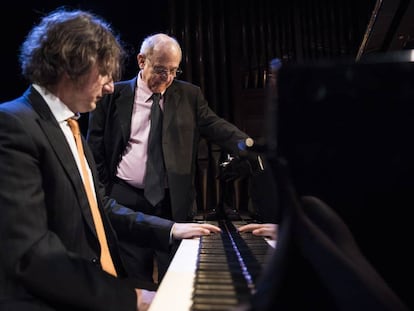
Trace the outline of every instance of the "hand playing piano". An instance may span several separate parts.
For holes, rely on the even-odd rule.
[[[238,230],[240,232],[252,232],[252,234],[259,236],[263,236],[268,237],[272,240],[277,240],[277,236],[278,226],[277,224],[267,223],[263,224],[255,223],[249,223],[251,224],[244,225],[239,227]]]
[[[155,291],[151,291],[143,289],[135,289],[137,296],[137,311],[146,311],[149,309],[150,305],[154,298],[156,293]]]
[[[173,238],[178,240],[183,239],[189,239],[205,235],[208,235],[212,233],[217,233],[222,232],[220,228],[214,225],[205,223],[175,223],[173,227],[172,232]]]

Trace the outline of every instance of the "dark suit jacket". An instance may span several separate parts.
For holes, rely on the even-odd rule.
[[[194,186],[198,145],[200,136],[221,147],[228,152],[234,154],[238,153],[237,143],[249,137],[233,125],[215,114],[209,107],[199,87],[176,79],[164,94],[164,111],[162,143],[165,163],[169,185],[173,221],[185,221],[191,219],[195,210],[195,186]],[[130,136],[130,128],[136,81],[136,77],[134,79],[117,83],[113,94],[106,96],[90,116],[88,140],[96,160],[101,180],[105,184],[107,191],[110,191],[117,168]]]
[[[59,125],[41,96],[35,89],[29,88],[21,98],[0,105],[0,278],[0,310],[136,310],[136,296],[132,287],[123,279],[125,275],[117,250],[117,237],[113,230],[120,236],[128,236],[142,246],[148,246],[168,250],[172,222],[134,212],[119,205],[111,199],[103,197],[104,189],[98,186],[97,173],[92,155],[85,142],[86,157],[91,167],[97,191],[97,198],[106,230],[109,245],[119,277],[115,278],[102,271],[99,265],[99,257],[100,249],[86,195],[79,172],[69,146]]]

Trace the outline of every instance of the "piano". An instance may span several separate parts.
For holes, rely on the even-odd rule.
[[[208,222],[220,226],[222,233],[198,238],[182,240],[177,251],[150,307],[149,311],[173,310],[177,311],[216,310],[230,310],[250,298],[255,289],[255,282],[276,244],[274,241],[255,236],[250,233],[238,233],[237,227],[247,222],[244,221],[217,220]]]
[[[357,56],[352,62],[283,65],[274,86],[269,90],[267,130],[268,156],[271,161],[281,155],[288,160],[295,188],[299,195],[312,194],[330,204],[352,230],[363,252],[392,288],[410,306],[414,306],[414,301],[410,284],[413,256],[405,250],[412,235],[412,222],[408,212],[414,201],[412,193],[414,186],[414,146],[411,142],[414,131],[414,62],[414,24],[411,19],[414,14],[414,0],[389,1],[377,0],[375,7]],[[246,247],[226,248],[238,238],[228,221],[220,224],[226,230],[221,236],[183,240],[159,288],[149,311],[229,310],[247,300],[255,290],[257,262],[262,267],[267,263],[262,249],[253,268],[246,268],[250,260],[244,255],[236,253]],[[261,247],[253,246],[248,248],[252,253]],[[384,252],[384,241],[393,241],[388,244]],[[241,223],[231,222],[236,227]],[[251,239],[251,234],[242,238]]]

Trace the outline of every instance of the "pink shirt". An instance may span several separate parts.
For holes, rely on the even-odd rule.
[[[118,166],[117,173],[117,177],[137,188],[144,188],[144,179],[146,171],[147,151],[148,138],[150,129],[150,113],[152,102],[151,97],[152,93],[145,83],[141,78],[141,73],[139,73],[137,80],[137,88],[135,94],[131,123],[131,134],[126,149]],[[161,96],[160,104],[162,111],[164,102]]]

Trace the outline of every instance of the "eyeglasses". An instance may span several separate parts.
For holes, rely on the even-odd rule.
[[[170,74],[175,77],[177,77],[182,74],[182,70],[180,68],[176,68],[168,69],[164,67],[160,66],[152,66],[153,70],[153,72],[157,74],[158,75],[168,76]]]
[[[182,74],[182,70],[181,69],[177,67],[177,68],[168,69],[162,66],[152,65],[152,63],[149,58],[146,58],[146,59],[152,68],[152,71],[156,74],[161,76],[168,76],[170,73],[173,77],[177,77]]]

